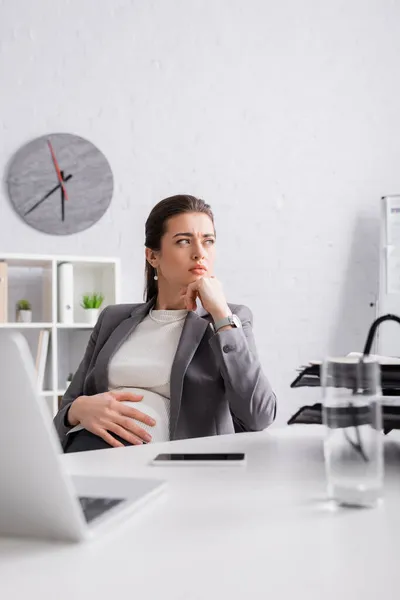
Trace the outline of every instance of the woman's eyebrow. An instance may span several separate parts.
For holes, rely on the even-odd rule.
[[[180,236],[194,237],[195,236],[191,233],[189,232],[181,232],[173,235],[173,238]],[[215,237],[215,234],[211,233],[205,233],[207,234],[202,234],[203,237]]]

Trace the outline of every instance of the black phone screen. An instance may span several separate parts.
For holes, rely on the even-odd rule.
[[[155,459],[155,461],[211,461],[243,461],[245,456],[244,453],[172,453],[168,454],[159,454]]]

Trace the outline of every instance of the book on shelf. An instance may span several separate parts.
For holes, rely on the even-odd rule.
[[[40,330],[39,335],[36,358],[36,362],[37,386],[39,391],[43,390],[44,381],[47,359],[49,343],[50,333],[48,330]]]
[[[6,323],[8,320],[8,264],[4,261],[0,261],[0,323]]]

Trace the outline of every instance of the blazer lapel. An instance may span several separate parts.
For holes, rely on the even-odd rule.
[[[122,344],[144,318],[148,313],[154,303],[155,299],[153,299],[148,302],[137,307],[132,311],[131,316],[123,321],[113,330],[108,339],[100,351],[97,358],[94,376],[97,390],[101,392],[108,390],[108,369],[109,363],[112,357]]]
[[[182,332],[171,370],[170,391],[170,440],[174,439],[181,403],[184,376],[189,365],[202,339],[209,324],[208,320],[200,317],[207,314],[201,306],[195,311],[189,312],[185,320]]]

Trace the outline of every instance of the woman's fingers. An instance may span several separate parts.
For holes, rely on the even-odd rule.
[[[143,445],[143,440],[138,437],[128,430],[121,426],[116,423],[112,423],[106,428],[111,432],[116,434],[120,437],[133,445]]]
[[[90,431],[100,437],[112,447],[124,447],[124,445],[109,433],[112,432],[133,445],[142,445],[143,441],[150,442],[152,437],[144,430],[134,423],[131,419],[118,416],[117,417],[119,422],[112,421],[99,427],[95,427]]]
[[[196,282],[195,284],[191,284],[188,289],[187,296],[188,300],[189,310],[195,310],[197,305],[196,306],[196,301],[198,294],[198,283]]]
[[[109,434],[106,430],[102,429],[95,431],[92,432],[96,435],[100,437],[107,443],[111,446],[114,447],[124,447],[124,445]]]
[[[142,395],[135,394],[131,392],[119,391],[112,391],[110,392],[117,401],[127,401],[138,402],[142,400],[144,396]]]
[[[188,310],[195,310],[197,305],[196,306],[196,301],[198,294],[198,282],[194,282],[190,284],[189,284],[186,289],[182,294],[185,300],[186,308]]]
[[[117,418],[118,420],[116,424],[135,436],[140,439],[148,443],[151,442],[152,436],[145,430],[138,425],[132,418],[124,416],[118,416]]]
[[[150,426],[155,426],[156,422],[153,418],[137,409],[124,405],[120,405],[119,410],[119,414],[139,421]]]

